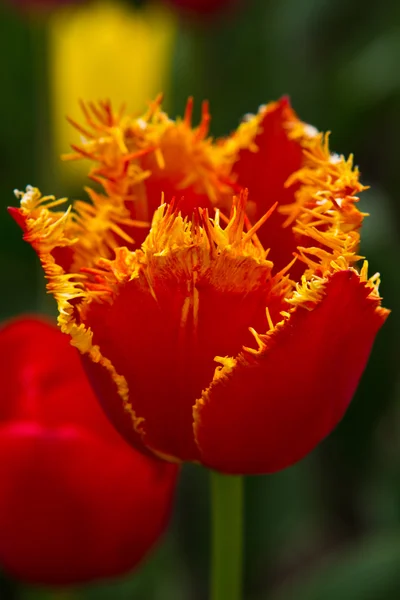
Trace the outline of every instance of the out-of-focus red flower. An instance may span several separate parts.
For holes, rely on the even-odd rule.
[[[165,2],[189,15],[196,16],[203,16],[210,15],[217,12],[221,12],[237,4],[239,0],[163,0]]]
[[[22,580],[50,585],[63,585],[119,575],[133,568],[151,548],[165,528],[169,516],[176,475],[176,467],[158,460],[150,459],[131,448],[115,431],[101,411],[83,371],[78,354],[70,345],[67,337],[46,322],[33,318],[15,320],[0,331],[0,357],[2,388],[0,405],[0,565],[10,574]]]
[[[226,473],[260,473],[276,471],[296,462],[315,447],[340,421],[354,393],[376,335],[388,314],[380,305],[377,274],[369,279],[365,260],[359,267],[359,232],[364,215],[357,208],[357,194],[363,190],[351,160],[330,153],[327,138],[299,120],[286,99],[261,107],[258,115],[248,117],[230,137],[214,142],[208,136],[209,113],[205,104],[200,126],[191,127],[192,102],[188,103],[184,119],[174,122],[163,113],[157,100],[141,118],[131,118],[113,112],[109,104],[83,106],[88,124],[77,126],[84,139],[70,158],[88,158],[96,163],[89,176],[104,187],[104,193],[89,191],[91,203],[77,202],[66,212],[52,210],[63,201],[43,197],[31,187],[21,197],[21,207],[12,211],[24,230],[24,237],[38,253],[48,279],[48,289],[58,301],[60,325],[84,355],[84,362],[97,394],[114,424],[135,447],[170,460],[196,461]]]

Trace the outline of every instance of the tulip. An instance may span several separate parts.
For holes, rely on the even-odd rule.
[[[151,549],[165,528],[169,516],[176,475],[176,466],[146,457],[129,447],[109,423],[99,406],[83,371],[78,353],[71,347],[66,337],[57,328],[43,320],[32,317],[13,321],[0,329],[0,361],[2,372],[2,391],[0,406],[0,563],[7,573],[23,581],[51,585],[67,585],[120,575],[134,568]]]
[[[112,89],[112,102],[118,106],[129,100],[128,110],[140,114],[145,103],[162,89],[168,89],[171,76],[172,58],[177,29],[175,16],[161,4],[149,3],[139,9],[130,6],[126,2],[114,0],[98,0],[94,2],[81,2],[53,12],[48,23],[48,71],[52,121],[51,130],[56,154],[67,151],[70,140],[70,128],[65,119],[66,114],[78,119],[77,98],[106,98]],[[59,177],[83,180],[85,164],[81,169],[75,164],[73,169],[60,170]]]
[[[202,17],[211,15],[226,10],[237,3],[237,0],[164,0],[164,1],[180,11],[189,15]]]
[[[34,187],[21,194],[21,207],[12,211],[24,232],[24,238],[37,251],[59,310],[59,325],[80,351],[93,386],[111,421],[138,450],[174,462],[191,461],[228,474],[270,473],[298,462],[331,432],[344,415],[364,369],[376,334],[388,315],[378,293],[379,275],[368,276],[368,266],[358,253],[363,214],[357,208],[358,195],[364,188],[352,160],[330,153],[328,138],[300,120],[285,99],[261,107],[257,115],[249,115],[232,135],[216,142],[208,137],[209,112],[205,104],[200,125],[191,127],[192,104],[190,100],[183,119],[173,121],[162,111],[158,98],[143,116],[136,118],[114,112],[109,103],[83,106],[87,124],[75,124],[83,137],[70,159],[88,158],[95,162],[89,176],[103,187],[103,193],[89,189],[90,203],[77,201],[65,212],[55,208],[64,201],[42,196]]]

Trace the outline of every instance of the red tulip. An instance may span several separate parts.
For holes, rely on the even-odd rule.
[[[299,120],[285,99],[261,108],[257,116],[249,116],[231,137],[214,142],[207,138],[209,115],[205,105],[200,126],[191,128],[191,101],[183,120],[171,121],[155,101],[141,119],[114,114],[108,103],[84,108],[88,125],[78,127],[84,139],[71,158],[87,157],[96,163],[89,176],[103,186],[105,194],[90,191],[91,203],[76,202],[68,212],[52,210],[59,202],[29,187],[14,215],[24,230],[24,237],[38,253],[48,279],[48,289],[58,301],[60,325],[84,355],[84,362],[94,387],[111,420],[135,447],[169,460],[195,461],[226,473],[263,473],[279,470],[298,461],[315,447],[340,421],[356,389],[376,335],[387,316],[378,292],[379,276],[368,277],[366,261],[359,266],[359,233],[364,215],[357,209],[358,193],[363,190],[351,161],[330,153],[327,138]]]
[[[237,3],[238,0],[163,0],[175,8],[188,14],[200,16],[210,15],[217,12],[221,12],[230,8]]]
[[[133,568],[148,552],[164,530],[169,516],[176,475],[176,467],[144,456],[129,447],[110,425],[97,403],[81,366],[79,357],[64,335],[44,321],[31,318],[17,320],[5,326],[0,332],[0,357],[2,388],[0,410],[0,564],[9,574],[25,581],[51,585],[63,585],[119,575]]]

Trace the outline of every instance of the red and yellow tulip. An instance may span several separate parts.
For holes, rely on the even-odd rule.
[[[378,275],[368,276],[368,265],[359,255],[360,230],[364,216],[357,208],[358,194],[364,189],[352,160],[330,153],[327,137],[300,121],[285,99],[261,107],[257,115],[248,117],[230,137],[215,141],[208,137],[209,113],[205,104],[200,125],[192,128],[190,101],[183,119],[171,120],[162,110],[158,99],[139,119],[113,111],[109,103],[83,106],[86,124],[75,124],[84,139],[70,159],[88,158],[94,164],[89,173],[97,188],[88,188],[89,202],[76,201],[65,211],[59,208],[64,201],[42,196],[34,187],[20,194],[21,206],[12,212],[24,230],[24,237],[38,253],[48,280],[48,289],[59,305],[59,325],[83,355],[84,364],[100,400],[113,423],[138,450],[172,461],[193,461],[226,473],[247,474],[273,472],[296,462],[313,449],[340,421],[355,391],[377,333],[389,313],[381,305]]]

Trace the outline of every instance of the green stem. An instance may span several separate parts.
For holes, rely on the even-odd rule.
[[[238,476],[228,476],[211,471],[212,513],[212,562],[211,585],[211,600],[240,600],[242,596],[242,557],[243,535],[243,478]]]

